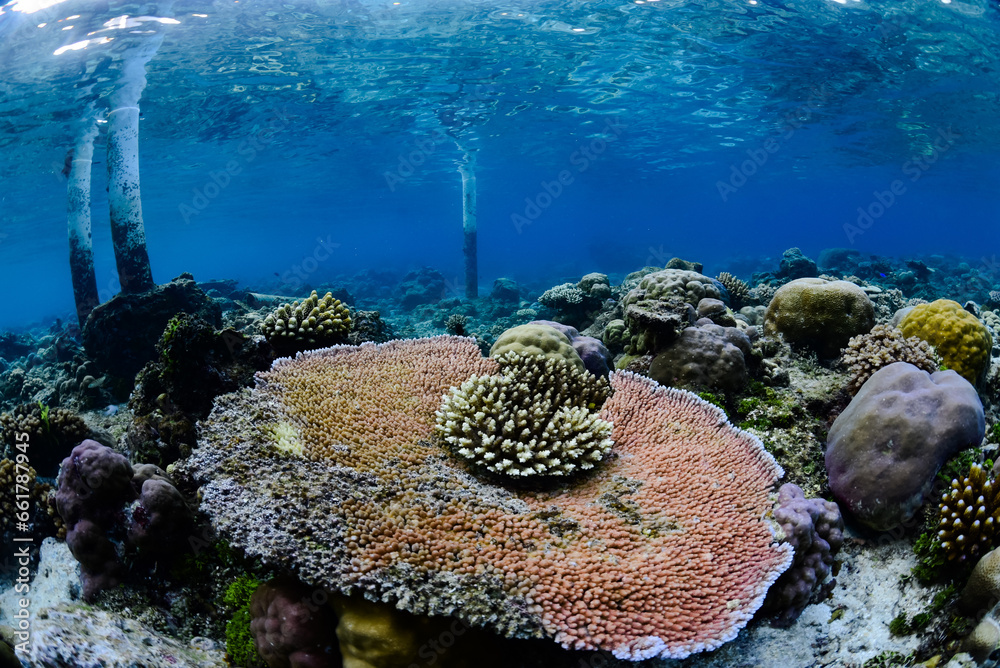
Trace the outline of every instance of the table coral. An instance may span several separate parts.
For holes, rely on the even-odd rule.
[[[303,582],[346,594],[359,593],[420,615],[452,615],[471,625],[489,627],[511,637],[551,637],[567,648],[608,650],[623,659],[678,658],[717,647],[734,638],[762,603],[766,590],[791,563],[791,547],[777,543],[769,520],[771,490],[782,471],[758,439],[731,426],[721,411],[685,391],[664,388],[631,373],[612,373],[613,396],[604,404],[599,417],[614,424],[612,457],[583,480],[544,492],[507,490],[471,476],[430,440],[440,396],[472,375],[496,371],[496,361],[482,359],[474,341],[453,336],[356,347],[341,346],[276,362],[255,390],[221,397],[204,427],[202,446],[172,472],[188,485],[200,485],[201,509],[232,543],[272,564],[292,565]],[[291,425],[301,456],[277,449],[274,440],[274,424]]]

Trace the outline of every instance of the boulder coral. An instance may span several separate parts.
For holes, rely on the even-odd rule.
[[[906,362],[896,362],[875,372],[834,422],[829,432],[825,461],[830,480],[830,487],[837,501],[863,523],[877,530],[887,530],[912,517],[931,490],[936,473],[947,459],[964,449],[980,444],[986,430],[983,407],[974,387],[952,370],[930,374]]]
[[[963,309],[959,303],[951,300],[940,299],[933,302],[912,307],[899,321],[899,328],[905,337],[915,337],[931,344],[948,368],[954,370],[971,383],[975,383],[987,367],[992,346],[992,338],[986,326],[974,315]]]
[[[844,281],[829,281],[818,278],[799,278],[784,285],[776,291],[765,312],[764,333],[770,336],[781,336],[786,342],[812,348],[823,357],[834,357],[849,342],[850,338],[868,332],[875,324],[874,306],[865,292],[855,284]]]
[[[542,491],[508,489],[474,477],[455,464],[431,438],[441,396],[473,375],[496,372],[496,361],[482,358],[474,340],[444,336],[355,347],[341,346],[276,361],[254,390],[221,397],[203,428],[202,445],[172,473],[200,489],[201,510],[231,543],[269,564],[292,565],[303,582],[328,590],[385,601],[418,615],[453,616],[472,626],[489,627],[509,637],[548,637],[568,648],[606,650],[623,659],[678,658],[713,649],[734,638],[759,608],[770,585],[791,564],[791,547],[777,542],[770,520],[770,494],[783,472],[757,438],[730,425],[723,412],[686,391],[665,388],[627,372],[611,373],[612,394],[598,415],[612,424],[615,446],[608,461],[586,478]]]
[[[650,377],[664,385],[697,390],[709,390],[735,393],[741,390],[748,380],[747,361],[751,354],[751,342],[747,336],[734,327],[722,327],[706,320],[701,326],[685,328],[677,340],[654,357],[649,370]]]

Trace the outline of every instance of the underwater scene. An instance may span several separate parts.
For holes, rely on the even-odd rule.
[[[0,668],[809,668],[998,667],[1000,662],[1000,224],[1000,5],[992,0],[193,0],[0,0]]]

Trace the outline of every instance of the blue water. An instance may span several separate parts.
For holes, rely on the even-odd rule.
[[[1000,13],[995,2],[680,1],[519,2],[508,6],[470,0],[173,2],[142,6],[141,12],[173,22],[142,21],[134,30],[110,28],[141,9],[132,3],[36,2],[7,3],[0,20],[0,327],[19,327],[60,317],[72,321],[73,299],[67,262],[65,157],[88,103],[103,114],[127,73],[123,46],[163,39],[145,68],[140,143],[142,201],[153,276],[160,283],[188,270],[199,280],[232,277],[252,285],[278,281],[291,291],[305,266],[309,283],[348,278],[362,269],[436,267],[457,286],[462,284],[460,147],[474,150],[477,162],[481,293],[500,275],[546,286],[593,271],[623,273],[679,256],[705,263],[705,273],[775,267],[783,249],[797,245],[813,258],[825,247],[847,247],[892,257],[953,252],[975,265],[998,251],[1000,143]],[[118,291],[109,232],[104,125],[94,155],[92,212],[98,284],[104,300]],[[856,224],[864,211],[877,213],[863,229]]]

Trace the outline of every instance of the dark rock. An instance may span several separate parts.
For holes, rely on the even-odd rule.
[[[183,274],[169,283],[156,286],[149,291],[132,294],[121,293],[95,308],[88,318],[83,331],[84,346],[89,356],[111,374],[124,378],[132,377],[148,362],[156,358],[156,345],[171,318],[178,313],[186,313],[200,317],[215,327],[221,327],[221,308],[209,298],[197,285],[190,274]]]

